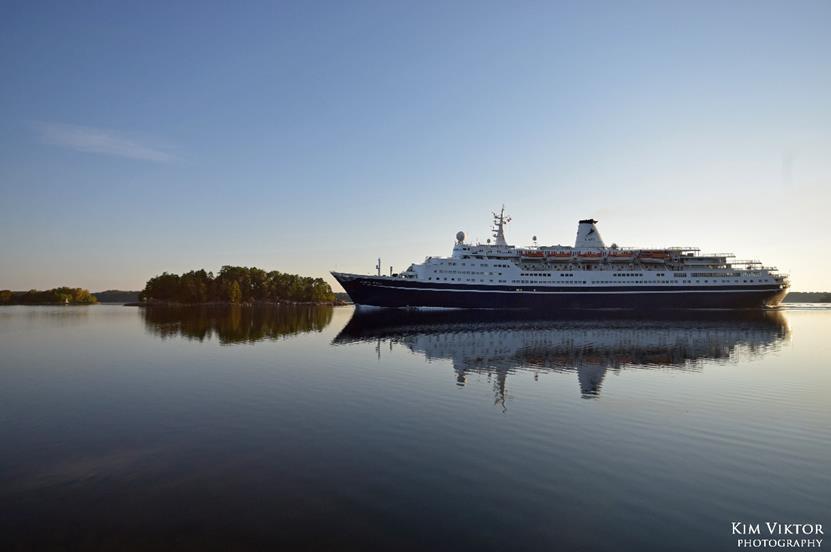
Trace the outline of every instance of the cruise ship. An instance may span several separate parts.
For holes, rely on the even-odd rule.
[[[761,308],[778,306],[789,287],[787,276],[754,260],[738,260],[730,253],[703,254],[696,247],[632,248],[605,244],[593,219],[579,220],[574,246],[537,246],[519,247],[507,244],[504,227],[512,220],[504,214],[504,208],[494,215],[493,240],[475,244],[466,242],[464,232],[459,231],[450,257],[428,257],[420,264],[411,264],[404,272],[382,275],[379,259],[376,275],[331,272],[356,305],[403,308],[454,308],[548,310],[567,309]]]

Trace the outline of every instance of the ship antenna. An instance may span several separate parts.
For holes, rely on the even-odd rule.
[[[507,246],[504,234],[504,225],[511,221],[511,217],[504,214],[504,203],[499,213],[493,212],[494,222],[493,235],[497,246]]]

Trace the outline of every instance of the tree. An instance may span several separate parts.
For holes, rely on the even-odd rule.
[[[239,283],[235,280],[230,282],[227,289],[227,300],[232,303],[239,303],[242,298],[242,294]]]
[[[70,302],[78,304],[93,304],[97,303],[97,298],[88,291],[87,289],[76,288],[71,291],[71,297]]]

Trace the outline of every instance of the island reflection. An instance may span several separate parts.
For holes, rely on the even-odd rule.
[[[162,338],[181,337],[192,340],[204,341],[216,337],[222,345],[258,342],[264,340],[275,340],[298,334],[323,330],[332,320],[333,310],[332,306],[300,305],[254,306],[225,305],[219,306],[150,307],[141,309],[142,316],[147,332]]]
[[[460,311],[420,312],[393,310],[366,311],[356,310],[352,318],[335,339],[334,344],[374,342],[380,355],[381,344],[401,344],[428,360],[443,359],[452,361],[458,386],[465,385],[468,373],[483,374],[494,381],[495,401],[504,405],[507,375],[516,370],[539,372],[576,372],[582,398],[598,397],[607,371],[619,372],[624,369],[657,369],[699,370],[703,361],[726,361],[739,358],[760,356],[778,347],[790,334],[783,314],[775,311],[680,311],[639,315],[631,312],[599,312],[571,313],[566,317],[491,311]]]

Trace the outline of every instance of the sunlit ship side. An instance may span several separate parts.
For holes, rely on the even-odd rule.
[[[365,275],[331,272],[357,305],[388,307],[479,308],[501,309],[670,308],[752,308],[777,306],[784,297],[789,284],[786,276],[756,261],[736,261],[732,254],[703,254],[695,247],[675,247],[659,249],[627,248],[604,244],[593,219],[579,221],[575,246],[538,246],[518,248],[505,242],[504,227],[510,221],[503,211],[494,215],[494,243],[466,244],[464,232],[458,232],[451,257],[427,257],[423,263],[411,265],[406,271],[388,276],[379,275]]]

